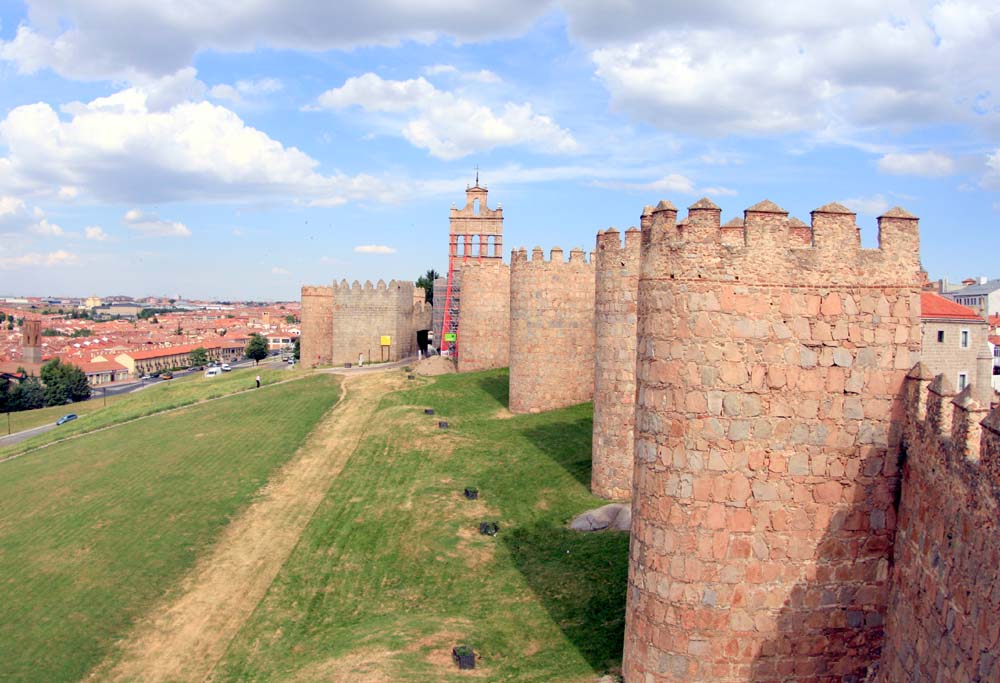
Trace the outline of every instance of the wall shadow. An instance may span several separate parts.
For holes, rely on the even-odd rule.
[[[591,416],[570,421],[564,421],[526,426],[521,432],[531,443],[564,469],[575,479],[589,490],[591,482],[593,420]]]
[[[755,683],[784,683],[790,681],[820,681],[824,683],[865,683],[871,666],[877,665],[884,638],[884,623],[889,597],[895,523],[898,513],[901,466],[905,449],[890,448],[884,457],[874,456],[863,459],[855,482],[861,485],[864,495],[833,515],[816,549],[816,579],[796,583],[781,608],[774,637],[764,642],[759,654],[752,662],[750,682]]]
[[[478,383],[481,389],[489,395],[494,398],[500,407],[505,408],[509,408],[509,375],[505,373],[501,375],[495,375],[485,376],[479,379]]]
[[[528,584],[555,623],[597,674],[619,671],[622,657],[628,566],[629,534],[622,532],[578,533],[550,523],[537,523],[529,527],[512,529],[499,535]]]

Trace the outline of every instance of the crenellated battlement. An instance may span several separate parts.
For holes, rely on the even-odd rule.
[[[679,221],[675,206],[666,200],[643,210],[644,277],[668,277],[684,279],[752,280],[777,284],[851,285],[869,283],[909,284],[919,270],[918,219],[901,208],[894,208],[878,218],[879,248],[863,249],[855,213],[835,202],[812,210],[809,224],[788,215],[788,211],[767,199],[746,209],[743,218],[721,224],[721,209],[705,197],[689,207],[687,217]]]
[[[545,258],[544,250],[539,245],[532,249],[529,260],[527,249],[522,246],[511,251],[511,265],[528,263],[535,264],[541,263],[548,264],[591,264],[593,257],[592,253],[589,261],[586,253],[582,248],[576,247],[570,250],[568,261],[564,255],[564,250],[558,246],[551,248],[549,258]]]
[[[612,227],[605,231],[603,230],[598,231],[596,241],[596,251],[606,250],[610,252],[623,250],[628,251],[634,250],[637,255],[641,246],[641,231],[634,226],[627,229],[624,234],[624,244],[622,240],[622,235],[616,228]]]
[[[301,290],[301,297],[328,297],[332,295],[334,288],[329,286],[320,286],[304,285]]]
[[[403,292],[412,292],[414,285],[412,282],[391,280],[387,283],[380,278],[374,285],[370,280],[366,280],[362,285],[357,279],[350,283],[345,278],[337,282],[335,281],[330,287],[326,288],[333,294],[340,295],[354,293],[361,293],[372,294],[383,293],[389,295],[395,296]]]
[[[921,453],[936,453],[941,455],[941,465],[954,467],[972,483],[979,478],[1000,502],[1000,424],[1000,405],[991,410],[993,391],[989,386],[984,394],[973,384],[967,385],[961,392],[957,392],[943,373],[932,377],[923,364],[919,363],[907,374],[906,393],[906,439],[911,448],[918,448]]]

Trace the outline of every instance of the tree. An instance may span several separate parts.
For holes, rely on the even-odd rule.
[[[289,314],[284,317],[286,323],[290,325],[295,323],[298,322],[297,318],[293,315]]]
[[[86,375],[82,369],[69,363],[62,363],[60,359],[56,358],[44,364],[41,369],[41,379],[45,386],[44,391],[45,405],[59,405],[89,399],[91,391]]]
[[[300,360],[300,337],[295,337],[293,345],[293,356],[296,361]]]
[[[434,280],[441,276],[433,269],[429,269],[425,274],[419,277],[416,281],[416,286],[423,288],[425,292],[425,301],[433,304],[433,294]]]
[[[30,410],[45,407],[44,390],[38,378],[34,376],[28,376],[21,380],[15,385],[11,389],[8,395],[8,404],[12,412],[24,410]]]
[[[208,362],[208,355],[207,350],[203,347],[196,347],[190,354],[190,361],[192,365],[206,365]]]
[[[183,334],[183,329],[180,323],[179,322],[175,332],[175,334],[179,336]]]
[[[258,333],[252,333],[245,350],[246,356],[254,360],[256,365],[261,360],[267,357],[269,351],[267,339]]]

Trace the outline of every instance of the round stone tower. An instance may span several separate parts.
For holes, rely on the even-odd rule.
[[[898,208],[879,218],[879,249],[862,249],[853,213],[835,203],[813,211],[808,243],[798,235],[802,226],[777,205],[765,201],[746,210],[743,221],[720,226],[720,209],[706,199],[694,204],[680,227],[675,207],[662,201],[643,230],[638,301],[637,384],[633,518],[623,669],[627,683],[690,682],[859,682],[880,648],[893,532],[903,380],[919,353],[918,221]]]
[[[619,231],[611,229],[598,233],[595,256],[595,375],[591,489],[594,494],[608,499],[623,500],[631,498],[632,491],[634,448],[633,433],[635,410],[635,363],[638,288],[641,232],[633,227],[626,231],[623,245]]]

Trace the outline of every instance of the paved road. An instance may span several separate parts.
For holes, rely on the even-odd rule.
[[[55,423],[51,423],[45,425],[0,437],[0,446],[6,446],[16,444],[24,440],[44,433],[56,427]]]

